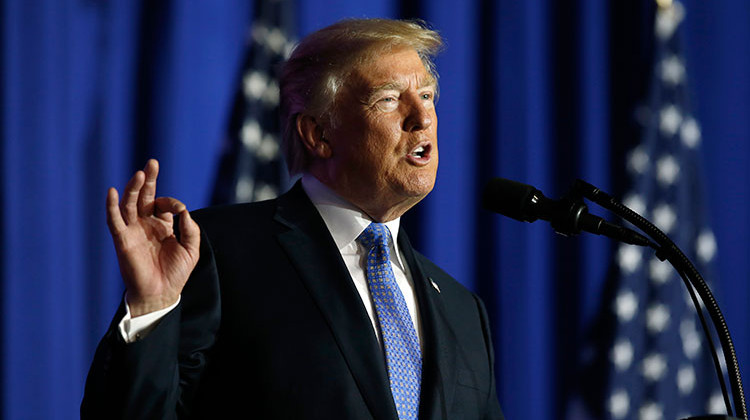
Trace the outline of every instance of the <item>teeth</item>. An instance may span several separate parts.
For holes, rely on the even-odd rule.
[[[419,146],[419,147],[415,149],[412,153],[412,154],[416,155],[420,155],[424,153],[424,148],[423,146]]]

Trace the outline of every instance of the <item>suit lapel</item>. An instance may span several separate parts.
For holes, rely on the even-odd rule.
[[[438,288],[432,285],[433,280],[428,277],[417,258],[405,232],[401,230],[398,237],[399,247],[405,258],[411,272],[417,295],[422,323],[423,355],[423,375],[419,419],[426,419],[447,418],[447,409],[451,406],[456,378],[455,364],[456,354],[455,336],[450,326],[444,316],[445,310]]]
[[[298,182],[291,191],[279,198],[275,220],[290,229],[277,235],[278,239],[297,269],[303,282],[329,325],[356,382],[374,418],[379,419],[396,419],[396,412],[390,390],[383,353],[372,330],[369,318],[338,250],[324,222]]]

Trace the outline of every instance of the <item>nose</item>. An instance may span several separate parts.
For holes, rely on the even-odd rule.
[[[422,101],[417,101],[410,104],[409,107],[408,112],[404,121],[404,131],[411,132],[424,130],[430,127],[433,123],[433,119],[435,115],[429,107]],[[429,106],[433,106],[431,103]]]

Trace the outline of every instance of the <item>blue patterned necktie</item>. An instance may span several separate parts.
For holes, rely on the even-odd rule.
[[[376,310],[385,351],[391,390],[400,420],[417,420],[419,405],[422,357],[418,338],[403,295],[396,282],[389,259],[390,253],[388,245],[390,234],[386,225],[372,222],[358,238],[367,251],[367,279],[369,288]]]

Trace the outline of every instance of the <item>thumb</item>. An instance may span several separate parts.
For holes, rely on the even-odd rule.
[[[191,218],[190,214],[187,210],[183,210],[180,214],[179,226],[180,232],[180,242],[194,260],[197,261],[200,250],[200,229],[197,223]]]

